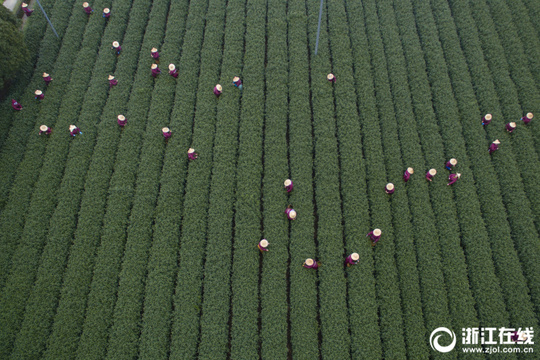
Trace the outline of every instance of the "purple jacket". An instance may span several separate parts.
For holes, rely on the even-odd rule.
[[[234,80],[233,83],[236,87],[237,87],[243,84],[242,83],[241,79],[240,78],[239,80],[235,82]]]
[[[116,48],[113,47],[113,48],[116,52],[117,55],[119,55],[122,50],[122,48],[123,47],[119,46]]]
[[[110,16],[110,12],[108,13],[103,13],[103,17],[108,19]]]
[[[493,143],[492,143],[489,148],[489,152],[490,154],[497,150],[498,150],[498,145]]]
[[[406,170],[404,173],[403,178],[406,183],[410,178],[411,174]]]
[[[445,165],[445,167],[449,170],[451,170],[453,166],[450,161],[447,161]]]
[[[47,85],[52,81],[52,78],[49,76],[45,77],[43,79]]]
[[[291,180],[291,184],[289,186],[285,186],[285,190],[286,189],[288,193],[292,191],[293,189],[293,184]]]
[[[119,83],[118,82],[116,79],[111,79],[113,80],[109,80],[110,88],[111,88]]]
[[[169,71],[169,75],[173,76],[175,78],[179,77],[178,76],[178,71],[179,70],[175,69],[171,71]]]
[[[91,14],[93,11],[94,10],[90,7],[86,7],[85,9],[84,7],[84,11],[87,13],[85,14]]]
[[[485,117],[485,115],[482,119],[482,125],[488,125],[491,121],[491,119],[487,120]]]
[[[193,160],[197,159],[198,155],[195,151],[194,153],[188,153],[188,158],[191,160]]]
[[[35,96],[35,99],[39,100],[43,100],[44,96],[43,92],[42,94],[38,95]]]
[[[215,86],[213,91],[215,95],[219,97],[220,93],[221,95],[221,91],[219,91]]]
[[[124,127],[126,124],[127,120],[123,120],[117,119],[117,122],[119,126]]]
[[[348,265],[354,265],[358,263],[360,261],[356,261],[352,260],[351,255],[350,255],[346,257],[345,263]]]
[[[526,116],[522,117],[521,120],[525,123],[523,124],[527,124],[532,120],[530,119]]]
[[[154,68],[156,69],[151,69],[151,73],[154,78],[158,76],[157,75],[161,73],[161,70],[158,68]]]
[[[446,185],[451,185],[455,183],[458,179],[458,176],[455,174],[450,174],[449,176],[449,180],[450,182]]]
[[[261,252],[268,251],[268,249],[264,247],[263,247],[259,244],[257,245],[259,249]]]
[[[80,130],[77,126],[76,128],[71,131],[70,130],[70,135],[72,136],[76,136],[75,135],[80,133]]]
[[[28,9],[26,6],[24,9],[23,7],[23,11],[28,17],[32,15],[30,14],[32,14],[34,10]]]
[[[380,235],[378,236],[374,235],[373,231],[369,232],[366,236],[369,236],[371,240],[375,243],[379,240],[381,236]]]
[[[47,135],[48,135],[53,131],[51,130],[53,129],[49,128],[45,131],[41,131],[40,129],[39,134],[40,135],[44,133]]]
[[[164,132],[162,133],[165,139],[167,139],[171,137],[172,135],[173,134],[169,131],[170,132]]]
[[[430,181],[434,178],[433,177],[429,172],[429,170],[426,174],[426,179]]]
[[[393,194],[395,190],[395,188],[391,189],[393,190],[388,190],[385,185],[385,192],[388,194]]]
[[[506,126],[506,130],[511,133],[512,132],[516,129],[515,128],[511,128],[513,127],[509,124],[511,123],[507,123]]]
[[[13,109],[17,110],[18,111],[22,110],[22,105],[19,104],[16,100],[12,99],[12,105]]]
[[[155,53],[151,53],[152,58],[157,59],[159,59],[159,52],[153,52]]]

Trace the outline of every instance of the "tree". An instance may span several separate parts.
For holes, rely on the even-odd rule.
[[[14,15],[13,13],[3,6],[0,6],[0,34],[3,34],[0,37],[0,87],[13,78],[17,71],[28,58],[28,51],[25,44],[23,34],[19,29],[20,22]]]

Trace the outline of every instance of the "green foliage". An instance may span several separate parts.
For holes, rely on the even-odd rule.
[[[23,33],[19,29],[19,22],[13,14],[8,9],[3,6],[0,6],[0,32],[2,35],[0,39],[0,86],[3,86],[5,83],[13,78],[15,74],[24,64],[28,60],[29,54],[28,50],[24,41]]]

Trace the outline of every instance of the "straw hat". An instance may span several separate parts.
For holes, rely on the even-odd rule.
[[[291,210],[289,213],[289,217],[293,219],[297,218],[296,217],[296,215],[297,215],[295,210]]]
[[[335,76],[331,73],[327,75],[327,79],[330,80],[332,80],[334,77]]]
[[[235,82],[241,79],[237,76],[236,75],[233,79],[233,82]]]
[[[49,128],[45,125],[41,125],[40,128],[41,131],[47,131],[48,129]]]
[[[500,145],[500,142],[497,138],[494,142],[493,140],[493,143],[498,145],[499,143]]]
[[[492,115],[491,114],[487,114],[483,117],[487,120],[491,120],[492,119]]]
[[[113,47],[115,48],[119,47],[119,42],[118,41],[114,41],[112,44]]]
[[[459,179],[461,177],[461,173],[458,173],[456,174]]]
[[[429,174],[433,176],[436,175],[437,172],[436,169],[430,169],[429,172]]]
[[[355,261],[359,260],[359,254],[357,253],[352,253],[351,255],[351,259]]]
[[[124,121],[125,120],[125,116],[123,115],[118,115],[117,119],[121,121]]]
[[[158,51],[157,48],[152,48],[151,51],[153,53],[157,52]]]
[[[70,131],[72,131],[77,128],[75,125],[70,125],[69,128]]]
[[[109,75],[108,78],[108,80],[113,80],[115,77],[113,75]]]
[[[28,4],[23,2],[22,4],[22,8],[24,8],[28,7]]]
[[[529,119],[533,119],[533,115],[534,117],[533,113],[529,113],[531,112],[527,113],[526,117]]]
[[[191,154],[195,152],[196,151],[192,148],[189,148],[188,150],[188,154]]]
[[[169,63],[169,67],[168,67],[170,71],[174,71],[175,69],[175,65],[171,63],[170,65]]]
[[[457,160],[454,158],[450,159],[450,161],[451,165],[455,166],[457,164]]]
[[[516,126],[516,123],[514,122],[510,122],[509,125],[513,128],[517,127]]]
[[[376,236],[380,236],[382,233],[380,229],[377,228],[373,230],[373,234]]]
[[[386,189],[389,190],[393,190],[394,188],[394,187],[393,183],[389,183],[386,185]]]
[[[35,95],[41,95],[42,93],[42,91],[40,90],[36,90],[35,93]]]
[[[219,83],[218,85],[217,83],[216,88],[218,91],[222,91],[222,87]]]
[[[286,179],[284,182],[284,185],[287,186],[291,185],[292,181],[290,179]]]
[[[50,75],[48,73],[44,72],[43,75],[43,77],[47,77]]]
[[[265,239],[263,239],[260,241],[260,245],[263,247],[267,247],[269,244],[267,240]]]
[[[108,8],[104,8],[103,12],[106,14],[110,13],[110,9]]]
[[[312,266],[314,264],[314,260],[310,258],[309,258],[305,260],[305,264],[309,266]]]
[[[162,130],[163,133],[169,132],[171,130],[167,127],[163,127]]]
[[[84,8],[87,8],[89,6],[88,2],[84,2],[83,5]]]
[[[412,167],[408,167],[407,169],[407,173],[408,172],[411,174],[415,173],[414,172],[413,168]]]
[[[151,69],[155,69],[159,66],[156,64],[152,64],[151,67]]]

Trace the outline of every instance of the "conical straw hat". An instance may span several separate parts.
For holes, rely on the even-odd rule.
[[[269,244],[267,240],[265,239],[263,239],[260,241],[260,245],[263,247],[267,247]]]
[[[196,151],[192,148],[189,148],[188,150],[188,154],[194,153]]]
[[[510,122],[509,125],[514,128],[516,127],[516,123],[514,122]]]
[[[491,120],[492,119],[492,115],[491,114],[487,114],[483,117],[487,120]]]
[[[429,172],[429,174],[433,176],[436,175],[437,172],[436,169],[430,169]]]
[[[352,253],[351,255],[351,259],[355,261],[357,261],[359,258],[359,254],[357,253]]]
[[[171,130],[167,127],[163,127],[162,129],[163,130],[161,131],[165,133],[170,131]]]
[[[175,65],[174,64],[170,64],[168,68],[169,68],[170,71],[174,71],[175,69]]]
[[[109,75],[108,78],[108,80],[113,80],[115,77],[113,75]]]
[[[378,229],[374,229],[373,232],[373,234],[376,236],[380,236],[382,232],[381,231],[381,230],[377,228]]]
[[[457,160],[455,158],[451,158],[453,159],[450,159],[450,163],[454,166],[457,164]]]
[[[42,93],[42,91],[40,90],[36,90],[35,93],[35,95],[41,95]]]
[[[157,48],[152,48],[151,51],[153,53],[157,52],[158,51]]]
[[[28,4],[23,2],[22,4],[21,4],[23,8],[29,7],[28,6]]]
[[[84,8],[87,8],[89,6],[88,2],[84,2],[83,5]]]
[[[334,78],[334,75],[331,73],[327,75],[327,79],[330,80]]]
[[[41,131],[47,131],[48,127],[45,125],[41,125],[40,128]]]
[[[411,175],[412,173],[413,175],[414,171],[412,167],[408,167],[407,170]]]
[[[492,142],[495,144],[500,144],[500,142],[497,138],[495,141]]]
[[[115,46],[115,48],[119,47],[119,42],[118,41],[114,41],[112,44],[114,48]]]
[[[393,190],[394,188],[394,187],[393,183],[388,183],[386,186],[387,190]]]
[[[461,173],[458,173],[456,174],[459,179],[461,177]]]
[[[218,85],[217,83],[216,88],[218,91],[222,91],[222,87],[219,83]]]
[[[314,264],[314,260],[310,258],[309,258],[305,260],[306,265],[311,266]]]
[[[151,69],[156,69],[158,67],[157,64],[152,64],[151,67]]]
[[[291,185],[292,181],[290,179],[286,179],[284,182],[284,185],[287,186]]]
[[[529,113],[531,112],[527,113],[526,117],[529,119],[533,119],[533,115],[534,117],[533,113]]]
[[[118,120],[123,121],[125,120],[125,116],[123,115],[118,115]]]
[[[75,125],[70,125],[69,128],[70,131],[72,131],[77,128],[76,127]]]
[[[233,82],[235,82],[241,79],[237,76],[236,75],[233,79]]]
[[[109,8],[104,8],[103,12],[107,14],[111,11],[110,10]]]
[[[291,210],[289,213],[290,218],[295,219],[297,214],[296,215],[296,211],[295,210]]]
[[[50,75],[48,73],[44,72],[43,75],[43,77],[47,77]]]

